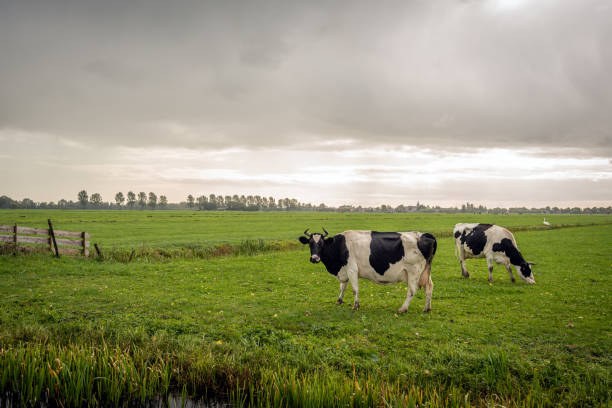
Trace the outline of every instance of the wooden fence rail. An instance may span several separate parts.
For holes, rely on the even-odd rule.
[[[56,230],[51,228],[41,228],[21,227],[16,224],[12,226],[6,225],[0,225],[0,243],[8,243],[13,244],[17,248],[20,243],[40,245],[45,245],[51,252],[55,252],[54,249],[53,234],[55,237],[55,242],[58,254],[65,254],[76,255],[81,254],[85,256],[89,256],[90,236],[88,232],[80,232]],[[39,248],[41,247],[23,246],[21,248]]]

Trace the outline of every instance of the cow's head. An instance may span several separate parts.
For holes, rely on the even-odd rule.
[[[299,236],[299,241],[303,244],[309,244],[311,253],[310,261],[313,263],[319,263],[321,260],[321,255],[325,242],[324,238],[328,235],[328,232],[323,227],[324,234],[316,233],[308,233],[308,228],[304,232],[304,236]]]
[[[532,272],[531,265],[535,265],[535,263],[531,262],[522,262],[520,266],[515,266],[516,270],[517,268],[517,273],[524,282],[528,284],[535,284],[535,280]]]

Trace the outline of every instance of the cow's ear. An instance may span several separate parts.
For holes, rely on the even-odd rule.
[[[300,236],[299,239],[299,241],[303,244],[307,244],[309,243],[309,239],[308,238],[304,236]]]
[[[334,240],[334,237],[332,237],[324,239],[324,244],[327,245],[333,244]]]

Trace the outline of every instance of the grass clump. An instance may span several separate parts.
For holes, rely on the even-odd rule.
[[[156,248],[141,247],[137,249],[113,248],[103,250],[102,259],[106,260],[122,262],[126,263],[137,259],[151,262],[162,261],[166,261],[174,259],[208,259],[227,256],[251,256],[271,252],[294,250],[298,248],[299,243],[296,241],[269,241],[261,239],[255,240],[245,240],[238,243],[226,243],[209,246],[204,246],[188,245],[184,247]],[[91,252],[89,257],[94,258],[98,257],[96,253]]]

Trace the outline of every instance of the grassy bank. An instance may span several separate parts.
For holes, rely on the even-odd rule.
[[[37,255],[0,257],[0,388],[33,403],[47,391],[65,406],[78,406],[86,400],[109,406],[128,399],[140,401],[169,392],[184,392],[188,395],[228,398],[239,403],[279,406],[408,406],[456,406],[498,404],[506,406],[605,406],[610,402],[612,348],[609,250],[612,246],[612,225],[515,233],[525,257],[538,263],[535,269],[536,285],[512,284],[501,266],[494,270],[494,283],[489,285],[484,260],[467,261],[473,279],[461,279],[450,238],[441,238],[432,273],[435,286],[431,314],[423,314],[424,295],[419,292],[406,315],[394,314],[406,295],[405,285],[381,286],[360,280],[361,310],[352,312],[350,291],[345,305],[336,308],[337,282],[319,265],[310,265],[306,249],[207,259],[172,258],[163,262],[144,258],[129,263]]]

